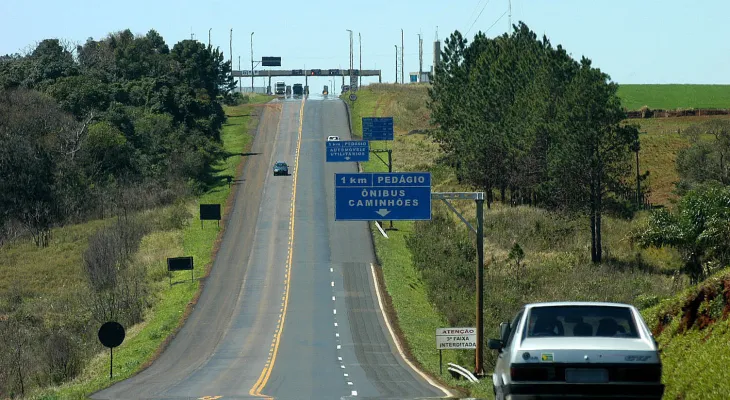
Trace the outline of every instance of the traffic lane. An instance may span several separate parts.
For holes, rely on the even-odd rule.
[[[343,351],[348,355],[344,360],[357,360],[353,363],[345,365],[355,373],[353,378],[359,397],[393,398],[438,397],[445,396],[444,392],[433,386],[411,368],[407,364],[398,350],[386,325],[376,294],[372,266],[375,261],[370,230],[366,222],[335,221],[334,173],[358,173],[356,163],[344,163],[327,163],[325,168],[328,178],[324,180],[325,192],[327,193],[328,221],[330,236],[331,262],[335,270],[339,272],[342,281],[341,290],[335,298],[343,297],[347,318],[341,333]],[[332,122],[331,131],[340,133],[340,139],[351,140],[344,102],[328,103]]]
[[[226,336],[205,365],[176,387],[164,394],[171,396],[225,396],[246,397],[260,377],[260,372],[268,361],[274,336],[282,313],[289,244],[290,214],[292,195],[292,176],[273,176],[274,161],[292,159],[295,153],[298,128],[298,106],[294,103],[283,104],[277,136],[269,162],[269,171],[265,177],[264,194],[259,213],[250,257],[246,260],[248,269],[239,301]]]
[[[235,186],[236,193],[232,207],[224,224],[225,230],[211,273],[204,281],[204,288],[196,305],[184,325],[160,356],[146,369],[134,376],[92,395],[93,399],[134,399],[158,397],[184,380],[207,360],[224,335],[233,314],[246,270],[240,262],[240,257],[249,254],[263,192],[263,187],[278,127],[280,107],[267,104],[263,109],[250,152],[259,154],[247,156],[240,183]]]
[[[320,182],[324,172],[322,161],[322,101],[307,101],[304,110],[301,147],[295,199],[296,204],[290,294],[287,313],[278,354],[270,379],[266,384],[262,393],[279,399],[324,398],[339,398],[350,394],[338,361],[334,330],[334,311],[331,298],[332,291],[330,274],[326,208]]]

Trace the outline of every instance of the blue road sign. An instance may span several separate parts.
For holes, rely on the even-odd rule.
[[[346,221],[401,220],[431,220],[431,173],[418,172],[409,173],[335,173],[335,220]]]
[[[394,132],[393,117],[362,117],[363,140],[394,140]]]
[[[326,141],[327,149],[326,162],[363,162],[369,160],[369,142],[364,140],[360,140],[356,141]]]

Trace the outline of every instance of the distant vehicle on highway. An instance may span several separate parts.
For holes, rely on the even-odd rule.
[[[275,85],[275,94],[278,95],[285,95],[286,91],[286,85],[284,81],[277,81]]]
[[[301,84],[298,83],[293,85],[293,94],[296,96],[302,96],[304,93],[304,88],[302,84]]]
[[[519,311],[511,324],[507,321],[500,324],[501,338],[488,340],[488,347],[499,352],[493,376],[494,390],[496,400],[531,398],[547,395],[557,398],[564,396],[621,399],[628,398],[661,399],[664,391],[662,380],[662,366],[655,339],[636,308],[628,304],[589,302],[530,303]]]
[[[328,95],[328,87],[326,84],[323,89],[323,90],[322,94],[324,95]]]
[[[281,175],[289,175],[289,171],[288,164],[285,162],[281,161],[277,161],[274,166],[273,168],[273,172],[274,176]]]
[[[340,140],[339,136],[328,136],[327,141],[338,141]]]
[[[285,90],[286,96],[291,96],[292,92],[292,87],[289,85],[287,85]]]

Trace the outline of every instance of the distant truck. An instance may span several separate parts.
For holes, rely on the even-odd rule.
[[[328,95],[328,87],[326,84],[323,89],[323,90],[322,94],[324,95]]]
[[[285,90],[286,96],[291,96],[292,92],[292,87],[289,85],[286,86],[286,92]]]
[[[286,94],[286,85],[284,81],[277,81],[275,85],[275,93],[276,95],[280,95],[282,96]]]
[[[301,84],[298,83],[293,85],[293,94],[296,96],[302,96],[304,93],[304,88],[302,84]]]

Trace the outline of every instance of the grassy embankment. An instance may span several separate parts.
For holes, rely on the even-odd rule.
[[[114,382],[128,378],[154,359],[166,341],[181,325],[200,287],[200,279],[209,271],[216,241],[222,231],[209,221],[202,230],[196,217],[198,203],[215,203],[226,204],[231,190],[222,178],[220,186],[182,205],[189,213],[187,226],[183,229],[157,230],[145,236],[136,255],[136,262],[146,265],[155,302],[147,312],[144,322],[128,328],[125,341],[114,353]],[[0,249],[0,293],[8,293],[11,287],[22,287],[23,304],[29,312],[41,312],[47,322],[79,317],[73,315],[80,303],[78,296],[85,291],[85,282],[82,271],[82,256],[90,236],[109,221],[96,221],[60,228],[53,230],[53,239],[47,248],[40,249],[27,242],[11,244]],[[37,391],[30,398],[55,399],[80,399],[109,385],[109,352],[99,346],[96,354],[74,380],[61,386]],[[255,96],[249,104],[225,108],[228,119],[222,135],[226,151],[237,154],[246,152],[250,147],[257,120],[253,113],[254,105],[269,101],[269,96]],[[170,287],[166,273],[166,258],[192,254],[195,262],[194,281],[190,282],[190,273],[177,272]],[[242,157],[232,156],[219,165],[218,177],[234,176],[243,161]],[[169,219],[177,206],[146,211],[146,218],[157,220]]]
[[[495,324],[521,302],[565,298],[601,299],[630,302],[646,308],[686,287],[686,282],[675,282],[668,276],[681,265],[676,253],[670,250],[641,250],[633,247],[628,240],[629,234],[645,213],[632,222],[606,218],[604,229],[604,240],[606,244],[606,266],[599,268],[591,266],[588,260],[590,237],[584,220],[570,221],[540,210],[527,208],[507,208],[497,205],[485,215],[486,256],[487,261],[485,305],[489,308],[485,314],[487,334],[495,334]],[[473,308],[473,297],[462,301],[452,293],[431,293],[406,244],[406,238],[414,232],[412,222],[395,222],[397,231],[389,231],[387,240],[375,230],[376,250],[402,333],[414,358],[432,374],[438,375],[438,356],[433,335],[434,328],[446,326],[445,312],[436,308],[436,296],[450,296],[455,308]],[[394,171],[429,170],[433,173],[435,191],[470,190],[456,185],[451,171],[434,163],[439,154],[439,148],[422,134],[407,134],[413,130],[428,128],[428,112],[425,105],[427,95],[424,88],[386,85],[372,85],[358,92],[353,112],[353,128],[356,135],[361,131],[361,116],[394,116],[396,128],[396,140],[388,145],[393,147]],[[684,127],[696,122],[692,118],[640,120],[642,127],[642,167],[652,170],[650,184],[654,194],[653,202],[667,202],[675,178],[674,163],[677,151],[687,144],[676,132],[677,127]],[[509,275],[518,275],[506,257],[513,242],[519,242],[526,254],[523,284],[510,281]],[[470,202],[453,202],[470,220],[474,221],[474,205]],[[372,161],[364,164],[365,171],[386,171],[384,164],[372,156]],[[456,352],[444,352],[445,361],[465,361],[470,357]],[[492,391],[486,383],[476,388],[472,395],[485,395]],[[518,290],[526,286],[531,289],[516,296],[506,293],[505,287]],[[439,204],[434,203],[434,210],[443,210]],[[670,374],[668,380],[670,387],[674,382]],[[456,227],[463,228],[463,224],[457,221]],[[381,142],[372,147],[385,147]]]

